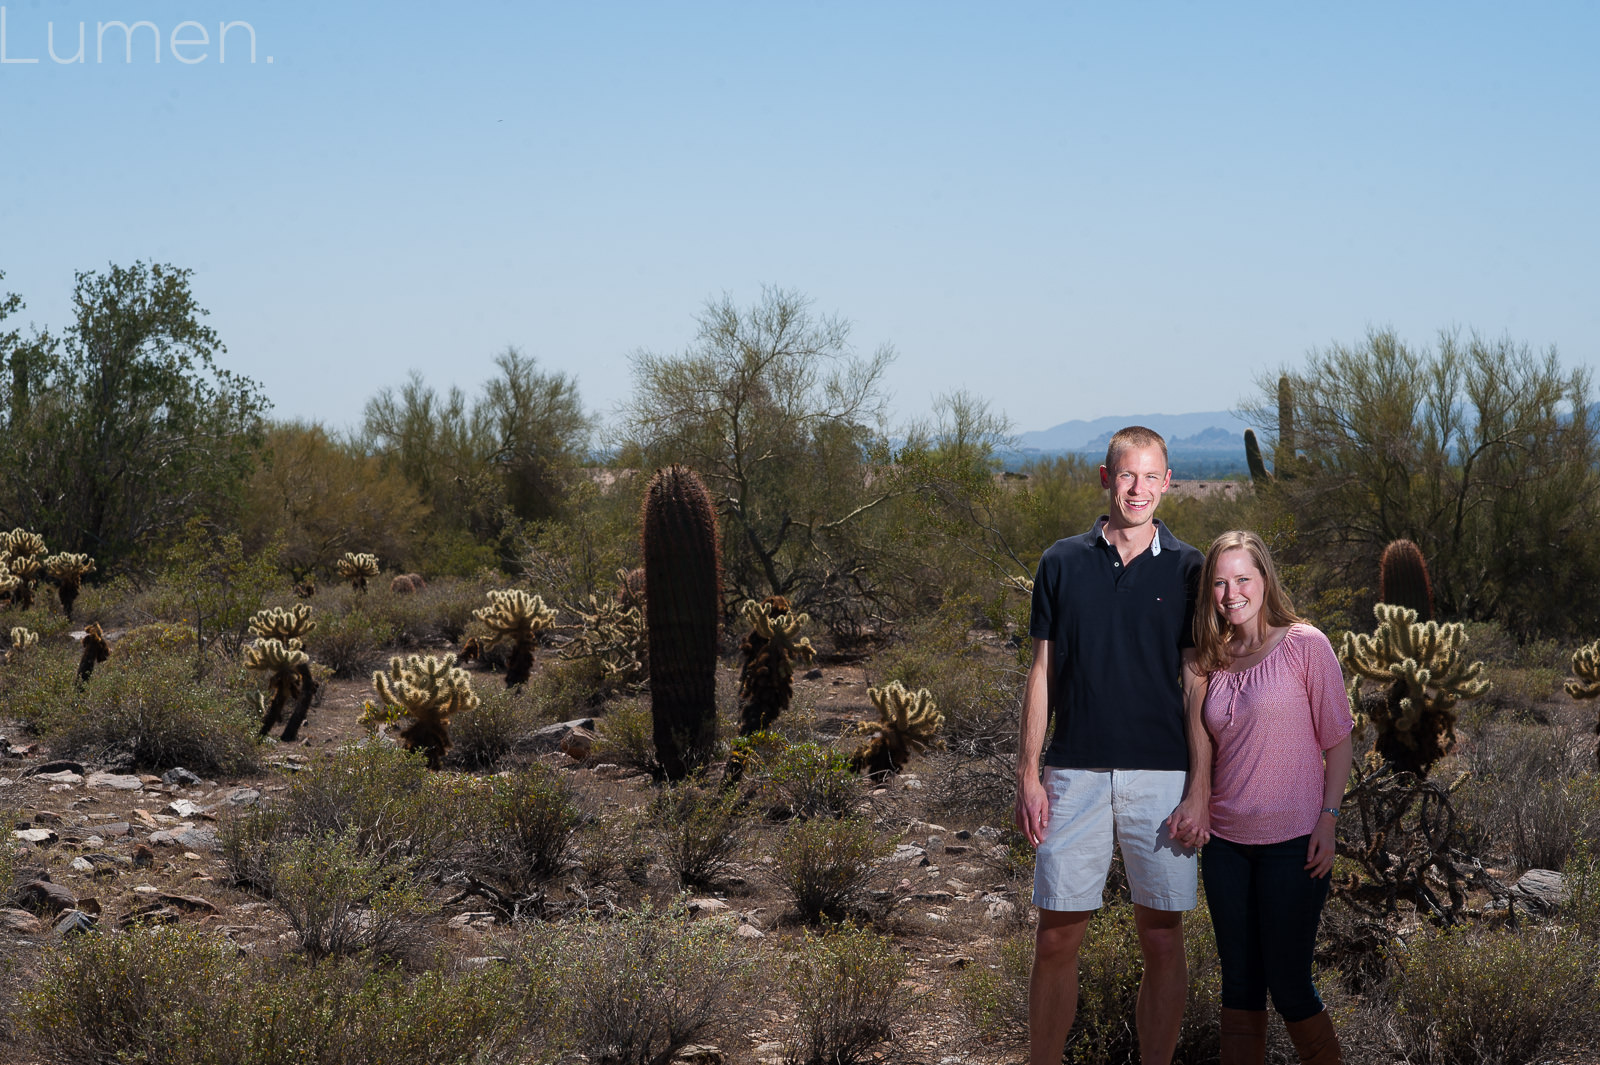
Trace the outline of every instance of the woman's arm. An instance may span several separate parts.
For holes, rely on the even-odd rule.
[[[1198,670],[1194,650],[1184,651],[1183,677],[1186,733],[1189,753],[1189,768],[1183,800],[1168,818],[1168,831],[1172,838],[1184,846],[1201,846],[1209,840],[1209,808],[1212,781],[1213,745],[1204,725],[1203,711],[1208,682],[1206,676]]]
[[[1352,738],[1348,734],[1337,744],[1324,753],[1325,772],[1323,810],[1311,835],[1306,868],[1315,879],[1329,875],[1334,862],[1337,818],[1327,810],[1338,810],[1342,802],[1353,760]]]

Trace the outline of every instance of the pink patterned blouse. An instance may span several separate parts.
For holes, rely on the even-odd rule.
[[[1337,745],[1354,727],[1340,666],[1328,638],[1313,626],[1297,622],[1261,662],[1238,672],[1223,670],[1210,673],[1203,711],[1205,725],[1215,747],[1210,811],[1212,832],[1234,843],[1250,845],[1276,843],[1311,833],[1320,815],[1324,790],[1323,752]]]

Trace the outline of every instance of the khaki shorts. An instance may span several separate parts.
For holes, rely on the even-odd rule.
[[[1033,904],[1046,910],[1079,911],[1098,909],[1103,903],[1104,889],[1113,854],[1113,840],[1120,845],[1132,900],[1148,908],[1165,911],[1190,910],[1197,905],[1197,850],[1179,845],[1168,834],[1166,820],[1182,799],[1187,773],[1177,771],[1068,769],[1045,767],[1042,779],[1049,803],[1049,829],[1036,854]]]

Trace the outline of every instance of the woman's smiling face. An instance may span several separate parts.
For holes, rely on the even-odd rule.
[[[1266,583],[1250,552],[1241,548],[1226,551],[1218,558],[1212,588],[1215,605],[1222,618],[1237,631],[1248,631],[1259,622]]]

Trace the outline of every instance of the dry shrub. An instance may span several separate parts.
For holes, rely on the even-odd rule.
[[[805,932],[784,964],[784,983],[796,1012],[781,1040],[785,1062],[791,1065],[849,1065],[877,1059],[873,1050],[892,1040],[896,1027],[903,1027],[914,1009],[909,991],[902,985],[908,966],[891,938],[860,929],[844,927],[820,935]]]
[[[312,959],[370,952],[378,956],[419,959],[426,945],[425,922],[430,910],[406,867],[364,851],[351,831],[339,835],[299,838],[283,842],[272,858],[270,886],[274,905],[289,922],[303,951]]]
[[[1508,1065],[1539,1060],[1562,1040],[1573,1037],[1595,1039],[1591,1019],[1597,1003],[1592,945],[1534,928],[1516,932],[1501,930],[1478,934],[1422,931],[1393,955],[1395,973],[1392,988],[1396,1024],[1406,1059],[1423,1065]]]
[[[997,940],[990,950],[986,961],[972,964],[960,972],[955,982],[958,1010],[979,1037],[1009,1041],[1026,1040],[1029,1014],[1029,986],[1035,946],[1033,932],[1013,934]]]
[[[651,810],[658,850],[663,861],[683,886],[707,886],[731,870],[735,858],[750,832],[749,820],[742,809],[736,792],[690,783],[665,786],[652,801]]]
[[[775,858],[775,870],[803,919],[814,924],[823,920],[842,921],[859,901],[877,860],[892,848],[865,820],[849,819],[796,822],[787,830]]]
[[[335,676],[344,679],[360,677],[382,663],[384,647],[392,642],[392,631],[390,627],[358,607],[342,612],[331,610],[317,612],[318,626],[305,637],[306,650],[313,660],[332,669]]]
[[[543,1012],[544,1030],[565,1043],[561,1048],[605,1065],[659,1065],[689,1044],[719,1038],[734,1019],[753,964],[732,933],[734,924],[727,918],[692,919],[679,908],[661,914],[647,907],[606,923],[586,918],[557,925],[538,925],[521,952],[519,970],[554,984],[552,1000]]]
[[[535,726],[536,715],[533,707],[524,693],[518,690],[491,687],[486,690],[479,689],[480,704],[470,712],[452,717],[450,723],[451,750],[447,758],[447,764],[477,770],[492,768],[515,749],[518,742],[528,735]]]
[[[653,721],[648,704],[638,699],[625,699],[612,704],[604,715],[597,720],[598,739],[593,756],[599,761],[636,769],[653,770],[656,766],[653,735]]]
[[[822,817],[839,818],[852,813],[866,796],[860,777],[851,769],[849,757],[810,741],[786,745],[768,757],[761,774],[763,790],[769,797],[770,812],[782,817],[806,819]]]
[[[1024,674],[1011,656],[999,654],[981,642],[971,639],[970,630],[980,611],[978,601],[969,597],[948,599],[935,614],[906,623],[893,646],[874,661],[871,674],[879,685],[895,678],[912,690],[927,687],[946,719],[942,735],[952,750],[971,755],[1014,749],[1017,724],[1018,699]]]
[[[1533,726],[1498,724],[1486,727],[1464,751],[1471,777],[1456,791],[1455,804],[1469,851],[1501,855],[1519,867],[1561,869],[1577,842],[1600,841],[1600,783],[1591,771],[1590,734],[1571,726]]]
[[[555,771],[537,763],[510,775],[490,778],[474,794],[470,810],[463,810],[466,832],[464,863],[467,871],[515,902],[528,898],[541,885],[565,869],[570,860],[574,837],[582,818],[569,782]]]

